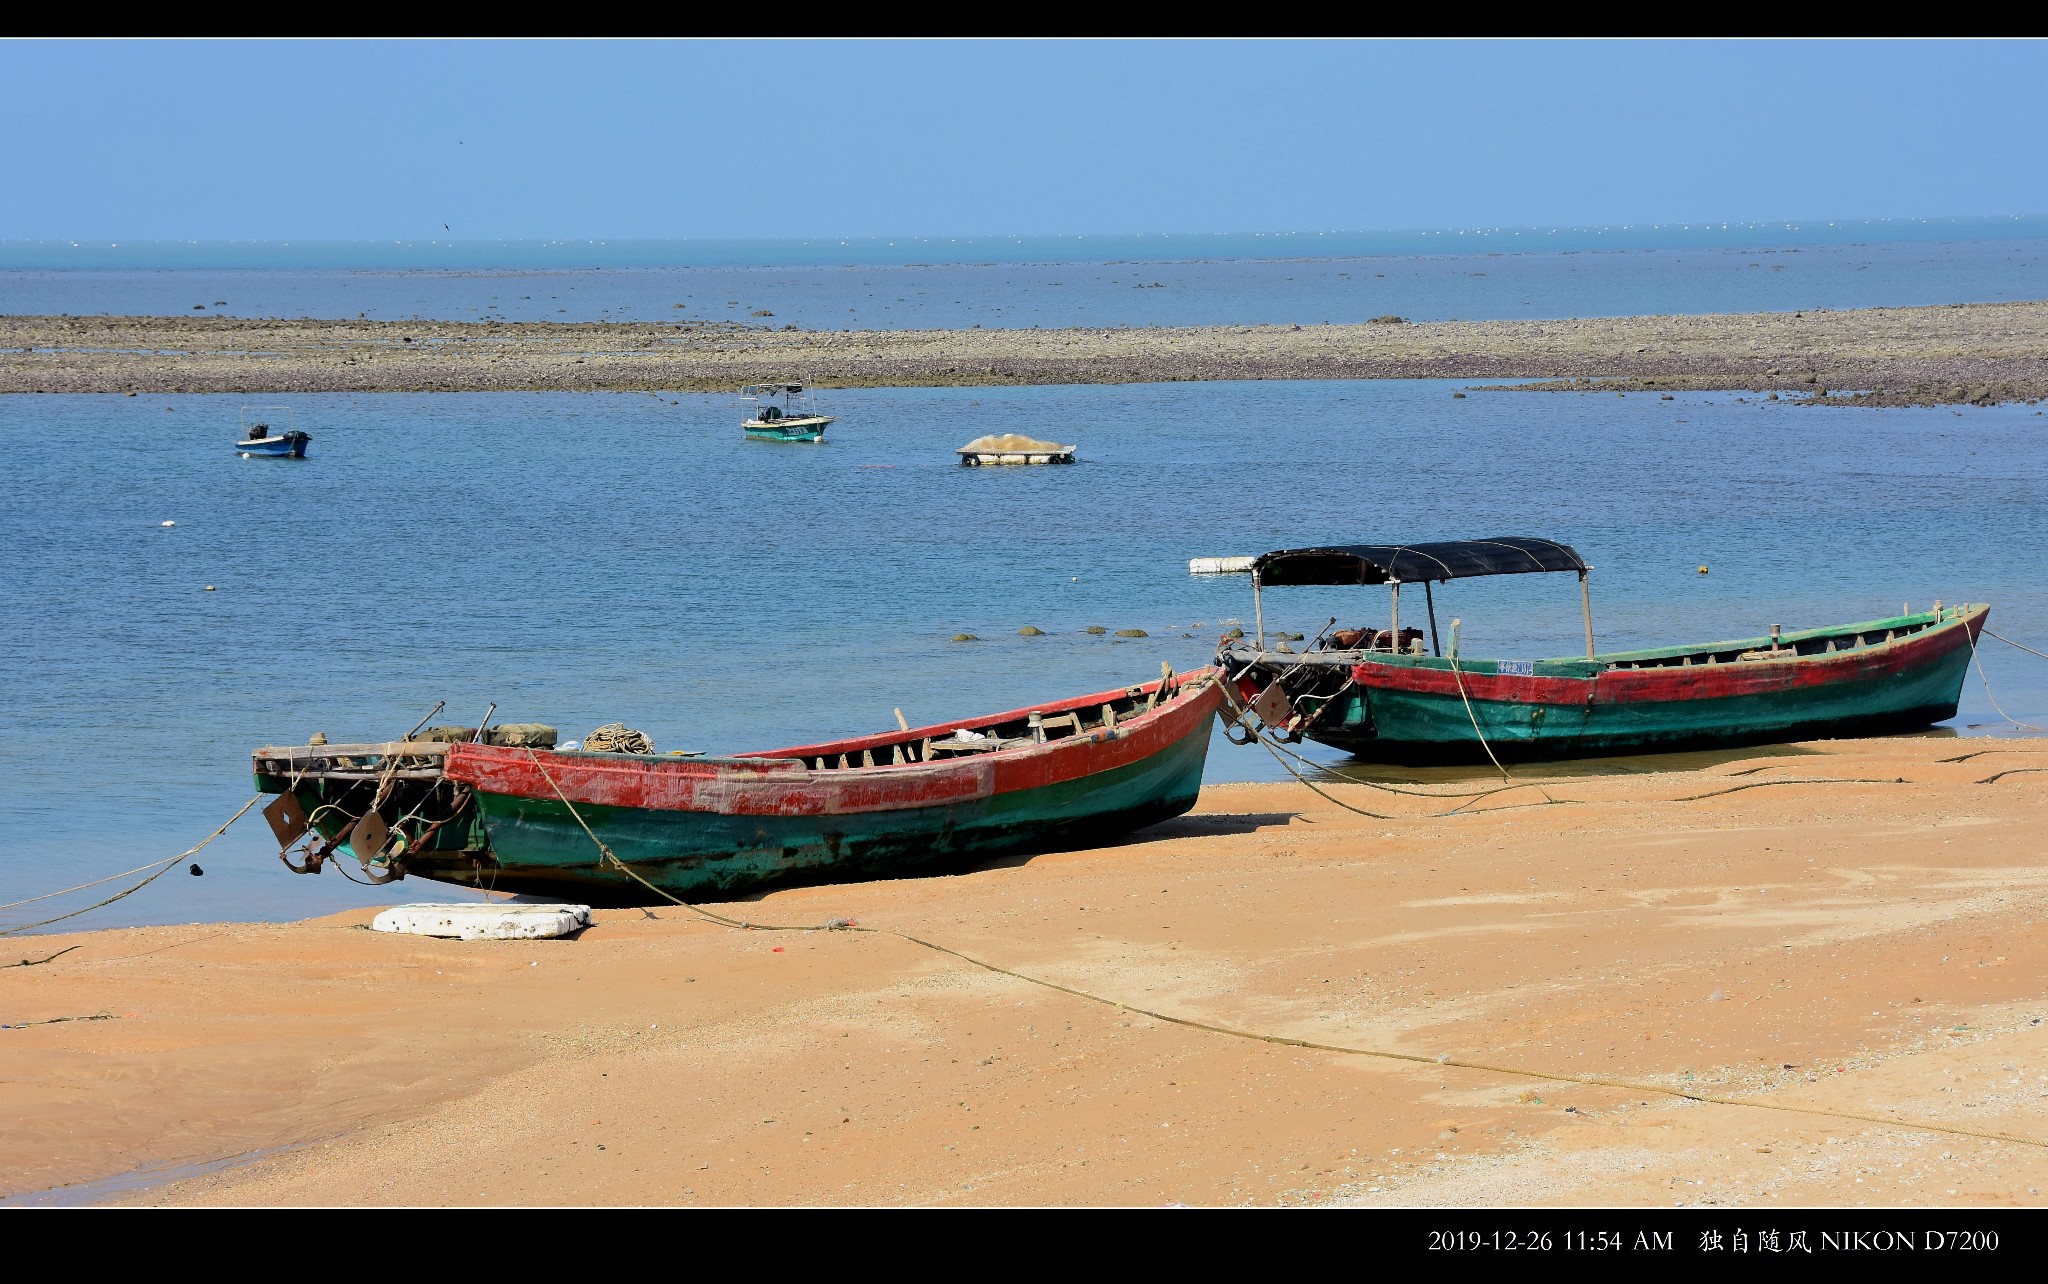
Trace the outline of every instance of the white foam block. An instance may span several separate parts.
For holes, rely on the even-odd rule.
[[[538,939],[564,936],[591,924],[591,908],[586,905],[510,903],[488,904],[413,904],[393,907],[377,914],[370,926],[377,931],[471,940],[484,939]]]

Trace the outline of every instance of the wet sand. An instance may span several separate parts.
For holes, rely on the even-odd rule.
[[[2040,858],[2048,741],[1925,736],[1633,763],[1626,774],[1542,776],[1553,807],[1532,787],[1472,804],[1332,784],[1358,816],[1295,784],[1210,786],[1195,813],[1113,847],[1004,862],[951,877],[788,890],[722,909],[761,924],[853,919],[876,933],[732,931],[674,907],[606,912],[574,941],[460,943],[368,932],[369,910],[289,925],[196,925],[10,939],[7,954],[53,962],[0,969],[0,1023],[4,1051],[0,1193],[17,1202],[274,1205],[1065,1205],[2034,1206],[2048,1186],[2048,867]],[[1175,1024],[1143,1012],[1358,1051],[1328,1052]],[[1105,1001],[1059,991],[909,942],[891,929]]]
[[[1259,379],[1434,378],[1561,381],[1548,386],[1665,393],[1691,389],[1741,389],[1837,404],[1936,404],[2036,400],[2048,394],[2048,302],[1842,311],[1554,320],[1241,327],[822,332],[708,321],[654,323],[525,323],[234,319],[222,316],[128,317],[0,316],[0,392],[33,393],[548,391],[730,391],[749,381],[801,377],[829,387],[1076,384]]]

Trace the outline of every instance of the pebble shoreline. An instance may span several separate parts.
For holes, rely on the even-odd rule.
[[[2048,301],[1833,311],[1515,321],[1405,323],[1391,319],[1354,325],[1024,330],[813,331],[708,321],[664,323],[530,323],[229,318],[225,316],[115,317],[0,316],[0,393],[139,393],[601,391],[728,391],[752,381],[800,376],[826,387],[978,386],[1274,379],[1438,378],[1541,381],[1521,388],[1674,392],[1707,389],[1789,392],[1828,404],[1920,405],[2033,401],[2048,395]]]

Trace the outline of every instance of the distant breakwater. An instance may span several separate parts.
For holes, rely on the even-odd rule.
[[[628,323],[258,320],[222,317],[0,316],[0,393],[176,393],[594,391],[727,391],[757,379],[806,378],[823,387],[970,386],[1236,380],[1410,379],[1531,380],[1539,388],[1665,391],[1715,389],[1775,392],[1832,404],[1987,404],[2048,398],[2048,301],[1860,310],[1548,320],[1410,323],[1394,317],[1357,325],[1005,330],[821,331],[726,322]]]

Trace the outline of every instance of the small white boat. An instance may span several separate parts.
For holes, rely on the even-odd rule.
[[[790,442],[822,442],[826,426],[835,421],[835,417],[821,413],[802,381],[786,381],[743,386],[738,393],[745,415],[741,426],[749,439]]]
[[[975,439],[956,451],[963,466],[1015,464],[1073,464],[1077,446],[1044,441],[1013,433],[985,436]]]
[[[241,413],[242,434],[233,447],[241,457],[303,458],[311,435],[297,429],[290,406],[244,408]],[[274,419],[284,424],[282,431],[274,426]]]

